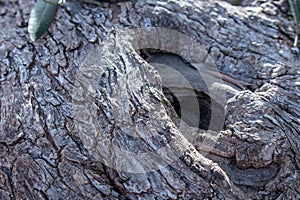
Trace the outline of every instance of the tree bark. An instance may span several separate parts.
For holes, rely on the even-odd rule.
[[[290,49],[293,42],[293,22],[287,1],[248,1],[239,6],[234,6],[224,1],[157,1],[153,0],[117,2],[102,2],[97,6],[71,1],[61,6],[55,20],[47,34],[35,43],[30,42],[27,32],[29,14],[34,2],[27,0],[0,2],[1,27],[0,42],[1,97],[0,148],[0,199],[300,199],[300,120],[300,72],[298,66],[300,59]],[[241,82],[246,89],[242,90],[229,84],[213,80],[199,68],[204,65],[217,69]],[[192,88],[185,87],[173,70],[180,66],[177,71],[187,79]],[[193,110],[195,101],[200,109],[200,114]],[[163,70],[163,66],[167,67],[172,73]],[[181,110],[175,106],[176,102],[180,104]]]

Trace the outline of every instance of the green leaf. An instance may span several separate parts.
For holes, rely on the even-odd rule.
[[[300,0],[289,0],[289,4],[291,9],[294,20],[295,27],[296,33],[293,46],[297,46],[299,34],[299,29],[300,13]]]
[[[29,20],[28,29],[29,34],[31,41],[35,41],[41,37],[48,29],[50,27],[51,23],[55,17],[58,6],[56,3],[56,5],[47,3],[42,0],[37,0],[37,2],[31,12]],[[58,0],[54,0],[57,1],[58,3]]]
[[[55,5],[60,4],[64,4],[65,2],[65,0],[43,0],[44,2]]]
[[[83,0],[84,2],[97,5],[100,5],[100,2],[96,0]]]

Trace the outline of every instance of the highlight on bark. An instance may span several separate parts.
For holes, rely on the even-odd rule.
[[[73,104],[73,113],[75,126],[85,147],[100,161],[110,167],[121,171],[137,173],[152,171],[168,165],[182,156],[183,151],[173,148],[182,144],[169,144],[175,142],[188,143],[195,135],[201,114],[194,85],[183,74],[186,69],[181,70],[166,64],[154,63],[159,73],[146,76],[146,69],[153,67],[141,59],[133,59],[141,49],[153,49],[178,55],[191,63],[196,69],[194,73],[201,79],[202,76],[203,90],[220,105],[224,107],[226,102],[226,91],[214,89],[216,83],[223,85],[222,79],[202,72],[201,65],[210,65],[210,68],[217,72],[209,57],[205,56],[205,48],[189,36],[173,30],[162,28],[142,28],[117,31],[92,52],[87,57],[78,71],[75,86],[73,92],[74,99]],[[169,88],[179,100],[181,117],[177,127],[173,127],[172,121],[168,115],[162,102],[154,100],[155,96],[163,96],[162,87]],[[167,143],[157,145],[156,142],[162,128],[166,128],[183,133],[184,137],[179,139],[175,137]],[[126,145],[120,145],[120,138],[117,138],[119,129],[127,133],[126,140],[145,144],[144,147],[151,145],[152,149],[123,149]],[[211,117],[208,129],[216,130],[216,134],[223,128],[224,118],[214,118],[219,110],[214,108],[215,103],[210,105]],[[135,112],[146,112],[151,110],[152,114],[146,124],[140,123],[135,117]],[[162,115],[168,119],[166,124],[151,124]],[[212,149],[215,144],[211,140],[203,140],[204,146]],[[124,65],[120,66],[113,61],[120,58]],[[186,121],[193,120],[194,126],[189,126]],[[104,113],[106,107],[110,107],[110,113]],[[139,101],[139,109],[132,101]],[[142,99],[136,95],[142,90]],[[119,100],[109,104],[117,96]],[[183,100],[185,94],[188,101]],[[193,119],[191,119],[191,111],[193,111]],[[129,60],[135,63],[128,64]],[[110,68],[114,69],[113,73]]]

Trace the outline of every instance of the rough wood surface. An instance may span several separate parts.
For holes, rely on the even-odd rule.
[[[293,40],[293,21],[286,1],[245,1],[240,8],[223,1],[184,1],[170,0],[166,2],[153,0],[120,2],[116,3],[104,2],[97,6],[71,1],[60,7],[55,22],[46,35],[35,43],[30,43],[27,31],[28,17],[34,2],[27,0],[0,1],[0,73],[1,93],[0,128],[0,199],[232,199],[299,199],[300,195],[300,120],[300,84],[299,57],[290,51]],[[235,96],[229,99],[225,108],[225,122],[219,125],[222,131],[207,131],[188,126],[181,122],[162,90],[162,80],[156,70],[137,54],[133,44],[120,38],[119,29],[145,28],[160,27],[175,30],[196,40],[206,50],[199,53],[200,61],[214,63],[219,70],[245,83],[248,90],[233,92]],[[219,104],[217,97],[211,98]],[[148,158],[146,153],[154,153]]]

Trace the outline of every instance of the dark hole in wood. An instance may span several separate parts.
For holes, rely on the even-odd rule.
[[[205,91],[206,86],[200,73],[198,73],[197,69],[187,61],[177,55],[170,53],[152,49],[144,49],[140,51],[140,55],[150,64],[155,62],[156,63],[161,63],[169,66],[176,70],[189,82],[192,87],[192,91],[191,95],[197,99],[197,104],[194,109],[192,104],[189,108],[189,97],[180,97],[180,100],[172,91],[172,89],[163,86],[163,92],[166,97],[169,101],[173,107],[177,114],[187,125],[204,129],[219,130],[221,125],[222,128],[223,124],[215,127],[210,126],[211,121],[212,117],[212,104],[213,106],[217,105],[218,112],[220,113],[220,118],[224,117],[224,111],[223,107],[219,105],[207,94],[200,88],[194,87],[196,81],[203,82],[204,84],[200,87],[203,87]],[[189,116],[182,116],[182,109],[184,109],[180,106],[184,104],[186,109],[185,113],[189,112]],[[168,74],[163,74],[158,70],[162,79]]]
[[[200,115],[196,116],[194,116],[198,118],[194,120],[189,120],[182,117],[181,112],[182,112],[180,104],[184,103],[185,99],[184,99],[180,102],[178,99],[172,92],[169,88],[163,87],[163,92],[164,94],[171,104],[176,112],[179,118],[182,118],[183,122],[184,120],[189,126],[198,127],[198,128],[208,130],[210,124],[211,118],[211,100],[209,96],[202,92],[201,92],[194,90],[195,93],[197,97],[198,103],[199,111],[198,111]],[[192,112],[193,110],[189,111]],[[190,114],[193,115],[193,113]]]

